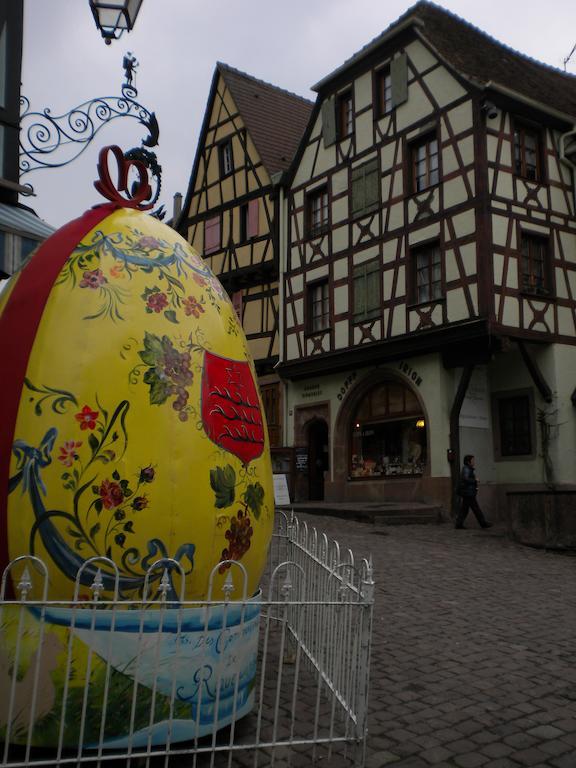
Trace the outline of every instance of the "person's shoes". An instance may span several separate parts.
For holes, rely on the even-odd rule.
[[[487,529],[493,527],[494,524],[492,522],[488,521],[487,521],[481,526],[483,529]]]
[[[456,531],[457,530],[461,530],[466,528],[465,527],[463,524],[458,525],[457,523],[455,526]]]

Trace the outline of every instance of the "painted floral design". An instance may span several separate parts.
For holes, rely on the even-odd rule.
[[[204,312],[204,308],[200,302],[193,296],[189,296],[183,300],[184,311],[187,316],[193,315],[195,318],[199,318]]]
[[[80,423],[81,430],[94,430],[96,426],[96,420],[98,419],[99,411],[94,411],[87,405],[85,405],[80,413],[77,413],[75,416],[76,420]]]
[[[104,555],[119,564],[119,591],[126,594],[143,590],[145,572],[158,558],[172,557],[179,562],[185,557],[190,565],[184,571],[189,574],[193,568],[194,544],[183,543],[175,553],[169,553],[161,539],[149,540],[144,556],[133,545],[129,547],[129,537],[136,533],[137,516],[151,506],[146,489],[156,480],[156,468],[150,464],[140,467],[133,476],[123,476],[112,465],[122,459],[127,447],[126,419],[130,406],[127,400],[121,401],[111,413],[96,399],[96,409],[86,404],[74,416],[79,436],[88,431],[88,439],[66,439],[59,445],[57,458],[65,471],[61,475],[62,487],[71,494],[71,502],[66,511],[46,508],[44,500],[47,493],[42,477],[43,470],[50,465],[58,433],[56,427],[49,428],[39,446],[32,446],[17,438],[12,446],[16,460],[16,474],[9,480],[9,493],[13,492],[20,484],[29,496],[36,520],[30,534],[29,552],[34,555],[38,536],[55,565],[73,581],[87,557]],[[33,386],[29,381],[26,388],[41,396],[34,408],[36,415],[42,413],[40,404],[51,398],[53,413],[63,415],[66,404],[78,402],[72,394],[54,388]],[[96,565],[88,564],[82,571],[81,584],[90,586],[99,571],[106,590],[114,590],[116,582],[115,575],[100,563]],[[150,582],[157,582],[161,576],[151,575]],[[68,538],[61,536],[64,527]],[[171,594],[176,598],[172,585]]]
[[[83,277],[79,284],[80,288],[89,288],[93,290],[97,289],[104,285],[104,284],[108,282],[101,269],[94,269],[96,270],[86,271],[83,273]]]
[[[82,441],[68,440],[70,441],[65,441],[63,445],[59,447],[59,452],[58,460],[66,467],[71,467],[74,462],[79,459],[78,448],[82,447]]]
[[[146,289],[142,296],[146,304],[146,312],[159,314],[168,306],[169,302],[165,293],[161,291],[157,286],[151,289],[146,288]]]
[[[178,314],[183,310],[187,295],[182,279],[190,275],[203,290],[198,304],[208,303],[220,311],[219,300],[224,296],[222,288],[201,259],[177,242],[173,243],[143,233],[134,227],[125,231],[106,235],[101,231],[95,232],[90,243],[80,243],[70,256],[58,279],[57,284],[69,283],[72,288],[77,287],[98,291],[102,301],[94,314],[88,315],[84,319],[107,318],[115,322],[124,320],[123,307],[127,302],[128,294],[118,283],[118,278],[130,278],[134,273],[143,272],[151,276],[151,283],[147,286],[143,295],[145,312],[161,314],[172,323],[179,323]],[[113,262],[106,275],[104,271],[105,257],[112,257]],[[198,318],[201,312],[197,314],[188,312]]]

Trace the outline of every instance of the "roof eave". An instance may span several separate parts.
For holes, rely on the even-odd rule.
[[[385,31],[360,51],[354,55],[343,64],[314,85],[310,90],[317,92],[323,89],[333,80],[348,69],[364,59],[381,46],[405,30],[411,27],[423,27],[424,25],[422,21],[416,17],[412,16],[394,26],[393,28]]]
[[[555,109],[544,103],[519,93],[516,91],[493,81],[488,81],[484,86],[484,90],[491,90],[509,98],[515,100],[568,124],[576,127],[576,115],[572,115]]]

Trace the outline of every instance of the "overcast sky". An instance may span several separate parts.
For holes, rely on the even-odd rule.
[[[125,51],[133,51],[139,62],[136,80],[139,101],[158,116],[161,140],[156,151],[163,170],[162,200],[171,216],[173,193],[186,191],[215,63],[219,60],[261,79],[314,100],[310,88],[399,17],[412,3],[405,0],[249,0],[144,0],[134,31],[107,47],[96,29],[87,0],[24,0],[25,12],[22,93],[30,99],[33,110],[49,107],[56,116],[93,97],[119,95],[123,77],[122,61]],[[560,68],[576,42],[576,2],[572,0],[550,0],[543,2],[520,0],[449,0],[439,3],[504,43],[543,62]],[[99,148],[107,144],[119,144],[123,150],[139,145],[145,130],[136,120],[120,119],[103,128],[82,157],[66,168],[41,170],[24,175],[20,182],[33,184],[36,196],[22,199],[50,224],[60,226],[102,200],[92,186]],[[576,75],[576,53],[566,69]]]

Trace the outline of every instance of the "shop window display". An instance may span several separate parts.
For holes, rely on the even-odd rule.
[[[350,463],[350,474],[352,478],[410,476],[422,474],[427,463],[427,432],[425,418],[418,400],[411,390],[398,383],[388,382],[379,385],[369,392],[359,404],[354,415],[351,428]]]

